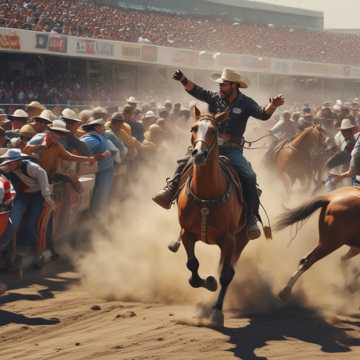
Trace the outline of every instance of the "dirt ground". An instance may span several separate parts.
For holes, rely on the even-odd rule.
[[[225,313],[225,328],[213,329],[206,326],[196,316],[196,304],[166,305],[160,303],[128,302],[96,298],[80,285],[78,273],[67,271],[68,265],[58,263],[56,267],[48,265],[41,274],[35,273],[28,274],[22,282],[7,278],[12,283],[12,287],[0,300],[0,356],[1,360],[14,359],[64,359],[68,360],[113,359],[229,359],[233,358],[246,359],[341,359],[356,360],[360,358],[360,312],[338,315],[326,319],[315,311],[294,304],[281,307],[275,311],[247,317],[240,316],[230,310]]]

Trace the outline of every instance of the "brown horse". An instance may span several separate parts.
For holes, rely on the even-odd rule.
[[[325,195],[316,197],[310,201],[298,207],[283,214],[276,225],[276,229],[280,230],[307,218],[318,209],[321,209],[319,220],[319,243],[311,253],[300,261],[299,268],[291,277],[286,286],[280,293],[280,297],[284,299],[288,298],[294,285],[301,275],[307,270],[316,262],[344,245],[350,246],[350,249],[346,255],[342,257],[342,261],[347,261],[360,253],[360,188],[344,187],[329,193]]]
[[[223,303],[227,289],[235,274],[234,267],[239,258],[242,251],[248,242],[244,227],[246,222],[244,204],[230,177],[220,164],[217,138],[218,134],[217,128],[220,123],[228,117],[228,113],[222,113],[215,116],[210,114],[201,115],[198,109],[194,108],[193,112],[194,122],[191,130],[192,134],[192,159],[193,165],[192,172],[178,196],[178,210],[179,222],[181,227],[180,238],[184,245],[188,257],[187,267],[191,272],[189,283],[193,288],[203,287],[211,291],[217,291],[217,283],[214,277],[210,276],[206,279],[201,278],[198,273],[199,263],[195,255],[195,243],[200,240],[208,244],[218,245],[221,251],[220,266],[220,279],[221,289],[211,315],[211,321],[214,326],[223,326]]]
[[[305,129],[282,147],[277,154],[275,160],[275,165],[278,173],[288,193],[293,185],[298,180],[303,184],[305,188],[309,187],[311,179],[314,178],[316,170],[314,160],[315,159],[314,155],[324,148],[328,137],[320,125],[314,125]]]

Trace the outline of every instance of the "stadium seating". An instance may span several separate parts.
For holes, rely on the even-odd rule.
[[[19,28],[41,31],[52,31],[71,35],[127,41],[131,42],[144,41],[159,45],[234,53],[238,53],[285,58],[292,58],[317,62],[349,64],[358,64],[360,57],[360,36],[356,34],[349,34],[309,31],[251,24],[228,23],[221,19],[188,17],[148,11],[138,11],[97,5],[93,1],[74,0],[0,0],[0,26],[4,27]]]

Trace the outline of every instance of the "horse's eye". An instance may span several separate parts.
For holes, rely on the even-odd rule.
[[[198,125],[194,126],[191,128],[191,132],[197,132],[198,130],[198,126],[196,126]]]

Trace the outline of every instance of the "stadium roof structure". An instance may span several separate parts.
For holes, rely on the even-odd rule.
[[[323,17],[324,13],[320,11],[310,10],[293,7],[284,6],[280,5],[275,5],[262,2],[245,0],[203,0],[203,1],[217,4],[221,4],[230,6],[247,8],[257,10],[290,14],[307,16],[318,17]]]

